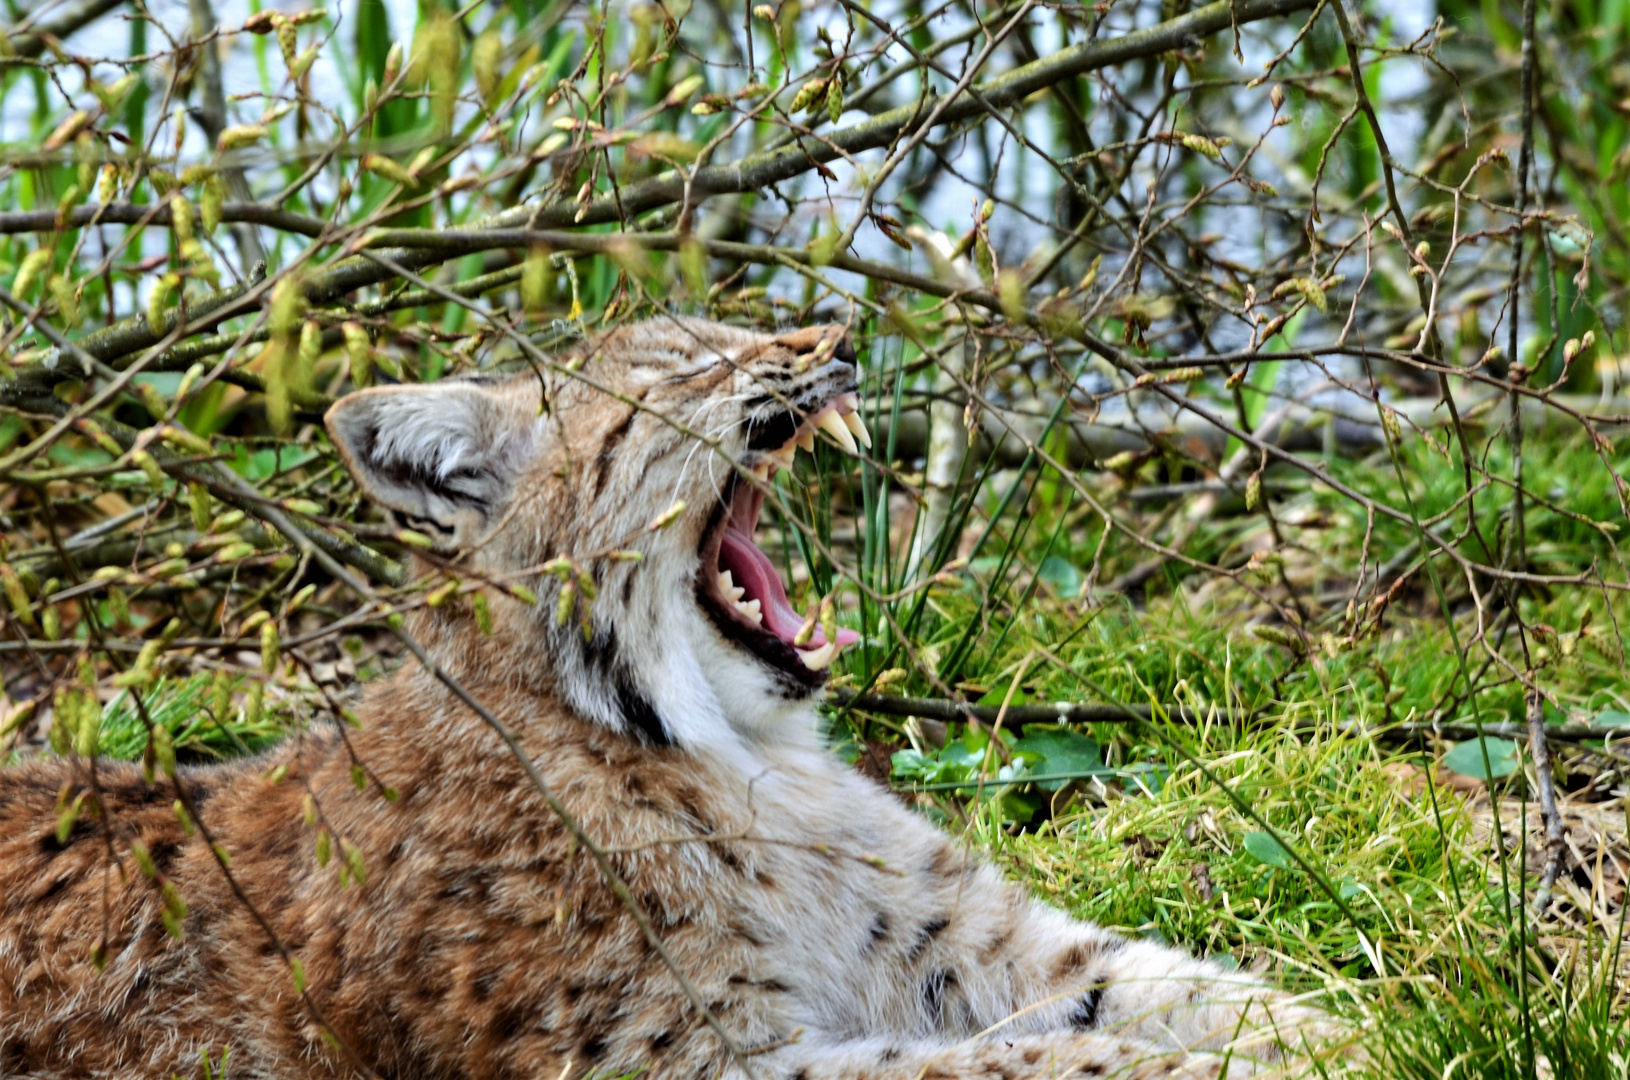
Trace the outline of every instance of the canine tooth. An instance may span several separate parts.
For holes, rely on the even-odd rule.
[[[816,419],[816,425],[830,436],[837,445],[852,456],[858,456],[859,451],[853,434],[835,410],[829,410],[820,414]]]
[[[813,429],[804,429],[797,434],[794,438],[794,442],[797,447],[806,451],[813,453],[815,446],[815,435]]]
[[[737,610],[754,623],[762,623],[761,602],[756,599],[744,602],[738,599],[733,603]]]
[[[858,411],[841,414],[844,423],[866,449],[872,448],[872,438]]]
[[[829,641],[815,650],[799,652],[800,658],[806,667],[813,671],[823,670],[830,666],[838,653],[838,646],[834,641]]]

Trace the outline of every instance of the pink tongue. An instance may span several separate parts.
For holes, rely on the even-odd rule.
[[[765,627],[791,645],[806,619],[791,606],[771,560],[753,542],[751,537],[763,499],[762,493],[743,494],[735,500],[730,521],[723,536],[719,556],[719,570],[730,572],[736,586],[746,590],[742,600],[759,600]],[[814,649],[826,644],[826,636],[817,624],[810,640],[801,648]],[[838,643],[841,648],[859,639],[859,633],[846,629],[838,629]]]

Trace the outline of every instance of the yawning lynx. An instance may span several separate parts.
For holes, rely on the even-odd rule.
[[[512,729],[545,781],[609,857],[672,959],[741,1054],[733,1054],[488,725],[416,663],[366,691],[359,732],[306,731],[260,759],[189,770],[147,786],[135,767],[96,764],[101,805],[58,842],[58,799],[91,787],[86,761],[35,761],[0,775],[0,1075],[170,1077],[228,1049],[231,1077],[571,1078],[648,1068],[654,1077],[879,1078],[1216,1077],[1295,1038],[1292,1009],[1259,985],[1156,943],[1122,938],[1043,906],[822,747],[813,706],[846,630],[831,638],[793,607],[753,532],[773,474],[819,434],[852,451],[870,439],[855,413],[856,360],[842,326],[772,336],[693,319],[659,318],[585,344],[577,372],[370,389],[342,399],[327,416],[329,434],[367,495],[463,557],[467,578],[523,583],[542,597],[533,607],[490,585],[492,635],[482,635],[466,603],[416,610],[407,628],[442,668]],[[341,848],[362,857],[356,882],[318,864],[308,805]],[[177,824],[177,782],[230,858],[231,883],[203,840]],[[537,568],[563,554],[585,571],[574,604],[560,603],[561,578]],[[163,924],[178,900],[186,906],[179,940]],[[378,780],[360,793],[352,780],[357,760]],[[1244,1052],[1209,1054],[1246,1033]]]

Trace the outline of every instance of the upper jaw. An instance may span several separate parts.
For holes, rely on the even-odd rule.
[[[862,448],[869,450],[872,445],[871,436],[859,413],[859,394],[854,391],[845,391],[834,396],[805,416],[788,439],[779,447],[758,451],[758,460],[748,469],[757,480],[768,481],[778,469],[791,470],[798,450],[813,452],[818,432],[849,455],[860,457]]]

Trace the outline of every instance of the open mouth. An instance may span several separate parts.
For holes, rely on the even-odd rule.
[[[790,414],[780,429],[793,431],[780,446],[754,448],[760,461],[751,470],[758,484],[734,476],[717,523],[704,537],[697,590],[704,607],[722,633],[778,669],[807,685],[819,685],[841,649],[859,639],[857,632],[832,626],[830,638],[817,609],[801,614],[792,605],[771,560],[752,539],[765,496],[765,486],[779,469],[791,469],[798,449],[813,451],[818,432],[847,453],[858,456],[860,446],[870,447],[871,439],[857,411],[858,395],[841,393],[797,423]]]

